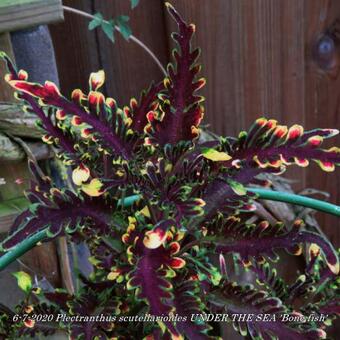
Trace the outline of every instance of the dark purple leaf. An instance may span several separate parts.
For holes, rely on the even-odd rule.
[[[168,4],[168,10],[178,24],[179,33],[173,35],[173,39],[178,43],[179,51],[175,50],[173,54],[176,64],[175,70],[171,63],[168,67],[168,76],[164,81],[165,90],[159,95],[160,103],[160,108],[156,111],[149,112],[147,118],[151,126],[146,130],[150,135],[150,140],[162,145],[169,144],[175,144],[180,141],[191,140],[198,136],[198,126],[203,117],[203,108],[200,104],[203,98],[194,93],[206,84],[203,78],[196,80],[196,76],[200,69],[196,61],[200,53],[198,49],[191,50],[191,39],[195,31],[195,26],[186,24],[172,6]]]

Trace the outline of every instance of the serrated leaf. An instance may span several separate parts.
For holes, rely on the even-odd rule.
[[[131,8],[133,9],[138,5],[139,1],[140,0],[130,0],[131,4]]]
[[[231,188],[237,195],[242,196],[246,195],[247,191],[245,187],[240,183],[236,181],[229,179],[228,178],[227,182],[230,186]]]
[[[195,32],[195,25],[192,24],[188,25],[170,4],[166,3],[167,9],[178,25],[179,32],[172,35],[177,47],[173,55],[174,64],[169,65],[168,74],[163,83],[165,88],[164,92],[159,94],[158,98],[162,103],[162,118],[156,114],[148,113],[147,117],[149,124],[147,131],[150,136],[146,143],[157,144],[164,146],[167,144],[176,144],[180,141],[187,141],[196,139],[199,135],[199,125],[203,118],[204,112],[202,103],[204,99],[202,96],[197,95],[197,91],[204,86],[205,80],[197,77],[200,70],[197,60],[201,50],[191,48],[191,40]]]
[[[325,171],[330,172],[335,170],[335,166],[340,164],[340,152],[339,148],[333,147],[327,150],[321,148],[322,141],[339,133],[337,129],[317,129],[308,131],[304,131],[303,127],[299,125],[294,125],[289,128],[283,125],[279,125],[277,121],[272,119],[258,118],[247,132],[242,132],[236,140],[232,142],[228,153],[235,159],[242,161],[246,163],[255,161],[255,166],[265,172],[270,172],[277,171],[278,175],[285,171],[287,166],[294,164],[303,167],[308,166],[310,161],[314,161]]]
[[[123,35],[124,39],[128,40],[132,33],[132,31],[128,23],[129,19],[129,17],[124,15],[119,15],[115,20],[120,30],[120,33]]]
[[[103,184],[99,179],[95,178],[93,179],[92,179],[90,183],[86,184],[83,184],[81,188],[83,192],[90,196],[95,197],[102,195],[104,191],[100,189],[102,189]]]
[[[88,24],[88,29],[91,30],[92,30],[102,25],[103,19],[103,17],[101,13],[97,13],[94,15],[94,19],[90,21],[89,26]]]
[[[112,20],[108,21],[110,22],[104,21],[101,23],[101,27],[106,36],[114,43],[115,42],[114,33],[114,21]]]
[[[32,280],[30,276],[30,275],[23,271],[21,271],[13,273],[13,276],[16,277],[19,288],[23,290],[23,291],[27,293],[31,290],[32,286]]]

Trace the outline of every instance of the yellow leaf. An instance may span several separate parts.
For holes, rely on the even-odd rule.
[[[118,270],[114,270],[112,271],[107,275],[107,279],[112,281],[116,280],[120,275],[122,273]]]
[[[87,181],[90,175],[90,172],[88,168],[82,165],[79,166],[73,170],[72,174],[72,178],[73,182],[77,185],[81,185],[82,183]]]
[[[20,272],[13,273],[17,280],[19,288],[23,290],[23,291],[27,293],[31,290],[32,286],[32,280],[30,276],[30,275],[23,271],[18,271]]]
[[[93,178],[89,184],[83,184],[81,189],[84,192],[88,195],[94,197],[96,197],[101,195],[105,192],[104,191],[100,189],[102,188],[103,184],[99,179],[95,178],[94,180]]]
[[[150,249],[155,249],[159,247],[165,242],[167,235],[167,233],[163,230],[160,228],[156,228],[153,230],[151,230],[145,233],[145,236],[143,242],[144,246]]]
[[[150,212],[148,206],[145,206],[141,211],[140,209],[140,213],[146,217],[149,217],[150,219],[151,214],[150,216]]]
[[[92,90],[94,90],[94,91],[101,87],[104,84],[105,80],[105,73],[103,70],[99,70],[98,72],[91,73],[89,81],[89,84]]]
[[[204,157],[210,160],[215,161],[227,161],[231,159],[232,157],[228,155],[228,154],[224,152],[220,152],[214,149],[210,148],[206,148],[205,150],[204,148],[202,153]]]

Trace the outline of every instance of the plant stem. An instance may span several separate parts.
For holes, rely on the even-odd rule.
[[[40,231],[30,237],[27,238],[15,247],[6,252],[5,254],[0,257],[0,270],[2,270],[22,255],[34,247],[37,243],[41,241],[47,237],[46,230],[47,229]]]
[[[257,194],[259,199],[265,199],[283,202],[290,203],[310,208],[328,213],[336,216],[340,216],[340,207],[327,202],[289,193],[255,188],[247,188],[248,191]],[[46,230],[42,230],[18,244],[15,248],[11,249],[2,256],[0,258],[0,271],[7,267],[11,263],[35,246],[39,242],[46,238],[47,239]],[[126,206],[131,205],[141,197],[138,195],[134,195],[125,198],[123,202],[117,203]],[[189,247],[184,247],[181,252],[181,253],[188,248]],[[190,247],[194,245],[190,243]]]
[[[131,195],[133,196],[124,197],[123,199],[119,199],[117,203],[117,206],[129,207],[130,206],[142,197],[139,195]]]
[[[130,40],[144,49],[155,62],[158,66],[164,75],[165,76],[167,76],[167,73],[165,69],[160,61],[152,51],[141,41],[133,35],[131,34],[129,37]],[[72,7],[66,6],[62,6],[65,11],[71,12],[90,19],[94,19],[96,18],[92,15],[88,13]],[[116,25],[115,24],[115,29],[119,32],[121,32],[120,28]],[[106,23],[110,23],[106,20],[102,20]]]
[[[265,199],[274,201],[278,201],[293,204],[310,208],[340,217],[340,206],[335,205],[328,202],[323,201],[300,195],[292,194],[292,193],[276,191],[264,189],[252,188],[247,188],[248,191],[257,194],[259,199]]]
[[[306,207],[316,210],[328,213],[340,217],[340,206],[335,205],[331,203],[323,201],[300,195],[290,193],[257,188],[247,188],[248,191],[257,194],[259,199],[266,199],[268,200],[284,202]],[[139,195],[132,195],[134,196],[129,196],[124,199],[124,206],[130,206],[141,197]],[[122,204],[119,200],[118,205]]]

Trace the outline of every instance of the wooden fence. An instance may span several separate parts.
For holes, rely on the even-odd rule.
[[[186,20],[196,24],[196,34],[193,43],[202,48],[201,60],[207,84],[203,91],[206,98],[206,112],[205,123],[210,124],[212,130],[221,135],[236,135],[240,130],[245,129],[258,117],[264,115],[278,120],[282,124],[290,125],[296,123],[304,125],[308,129],[319,127],[340,128],[340,116],[339,112],[340,94],[339,64],[340,60],[340,26],[337,21],[340,17],[340,2],[336,0],[171,0],[173,4]],[[153,81],[159,81],[163,78],[160,70],[145,52],[135,45],[116,34],[117,40],[114,46],[100,30],[88,31],[88,19],[69,13],[65,13],[65,22],[50,25],[58,66],[60,81],[63,93],[70,94],[74,88],[87,88],[90,72],[100,69],[105,69],[107,79],[105,91],[117,100],[120,105],[127,103],[131,97],[136,96]],[[141,0],[137,8],[132,11],[128,0],[63,0],[64,4],[91,13],[101,12],[106,19],[122,14],[129,15],[133,33],[153,51],[165,66],[170,59],[173,45],[170,35],[176,28],[166,11],[163,0]],[[286,176],[297,180],[295,187],[297,191],[310,187],[330,193],[330,201],[340,203],[340,173],[322,173],[314,163],[307,169],[293,168]],[[53,283],[60,284],[60,274],[55,269],[59,267],[55,243],[34,249],[25,259],[26,265],[41,269],[42,274],[53,273]],[[0,200],[22,196],[22,188],[13,184],[16,177],[27,177],[26,161],[15,165],[7,164],[1,166],[0,177],[8,177],[11,195],[4,191],[0,192]],[[336,246],[340,246],[340,229],[338,219],[319,213],[320,225]],[[12,91],[0,81],[0,100],[12,99]],[[9,34],[0,34],[0,45],[11,55]],[[8,226],[13,216],[0,221]],[[331,142],[340,146],[340,137]],[[58,3],[58,0],[49,0],[49,4]],[[4,74],[3,65],[0,69]]]
[[[340,128],[339,102],[340,98],[339,55],[339,43],[337,31],[337,21],[340,17],[340,2],[334,0],[171,0],[173,4],[186,20],[196,24],[194,43],[202,48],[203,75],[207,78],[207,84],[203,92],[206,98],[206,112],[205,123],[209,123],[216,133],[233,135],[246,128],[259,116],[264,115],[277,119],[283,124],[301,124],[308,129],[316,127]],[[153,80],[158,81],[162,79],[162,74],[147,54],[137,46],[119,37],[114,45],[99,31],[87,31],[88,19],[65,12],[65,22],[50,26],[55,47],[62,90],[68,94],[76,87],[86,88],[90,72],[101,68],[105,69],[107,77],[106,91],[121,104],[127,103],[130,97],[135,96]],[[65,0],[64,4],[89,12],[101,12],[107,19],[123,13],[129,15],[133,33],[154,51],[164,65],[170,60],[173,43],[169,35],[176,27],[167,13],[162,0],[141,0],[137,8],[131,12],[129,0]],[[309,187],[329,192],[331,201],[340,203],[340,173],[322,173],[314,163],[307,170],[295,168],[287,173],[288,177],[298,180],[296,191]],[[340,229],[336,227],[339,222],[334,218],[320,213],[319,221],[336,246],[340,244]],[[340,145],[340,137],[331,142]]]

